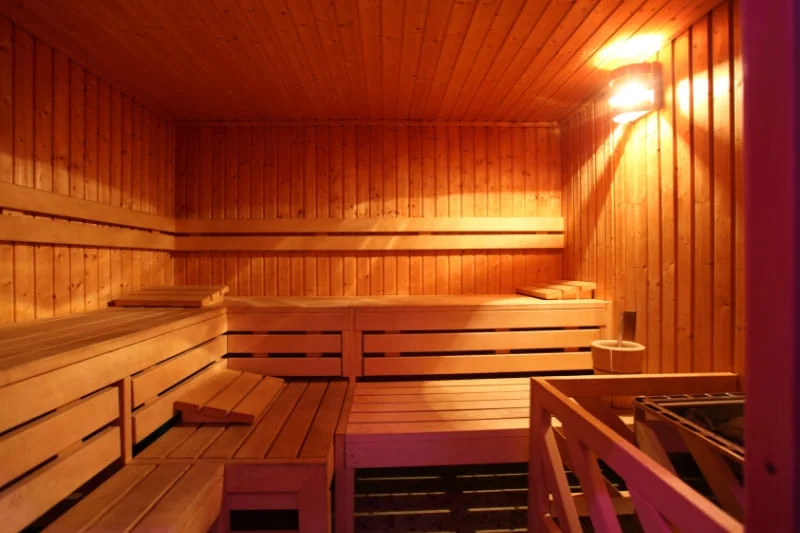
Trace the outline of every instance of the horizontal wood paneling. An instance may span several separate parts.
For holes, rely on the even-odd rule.
[[[174,126],[47,44],[0,16],[0,127],[0,182],[118,208],[164,217],[174,215]],[[19,322],[99,308],[121,293],[145,285],[172,283],[173,267],[168,251],[125,250],[96,247],[25,244],[13,240],[0,243],[0,324]],[[0,224],[9,229],[11,218],[28,217],[6,208],[0,216]]]
[[[646,369],[651,372],[744,371],[744,253],[742,165],[742,67],[739,39],[738,12],[733,2],[725,2],[660,51],[657,58],[664,67],[665,96],[663,109],[627,126],[614,127],[603,98],[589,103],[562,124],[563,147],[564,209],[566,222],[565,277],[597,281],[599,297],[614,300],[615,319],[621,310],[635,310],[638,314],[637,339],[647,346]]]
[[[272,0],[220,0],[201,2],[127,2],[123,0],[65,0],[61,2],[0,2],[20,24],[75,53],[137,94],[184,119],[401,119],[559,121],[595,94],[612,67],[648,56],[717,4],[718,0]],[[630,47],[623,44],[633,37]]]
[[[541,127],[376,126],[304,126],[234,125],[215,127],[180,127],[178,133],[176,214],[180,218],[212,220],[242,220],[244,228],[255,220],[300,219],[343,219],[468,218],[472,230],[475,217],[561,217],[560,144],[558,129]],[[313,253],[176,253],[176,280],[180,283],[223,283],[230,286],[232,295],[338,295],[499,293],[512,291],[516,286],[542,280],[554,280],[561,275],[561,251],[492,251],[443,253],[434,251]]]

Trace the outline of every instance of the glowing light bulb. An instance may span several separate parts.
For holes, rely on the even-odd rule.
[[[652,88],[644,86],[641,82],[634,80],[625,83],[621,86],[615,89],[615,93],[610,99],[609,104],[615,108],[620,108],[636,106],[647,103],[651,105],[654,101],[654,92]]]
[[[613,120],[618,123],[624,123],[631,122],[651,111],[660,107],[662,97],[660,64],[656,63],[631,64],[617,69],[613,73],[609,86],[610,90],[609,105],[613,112]]]

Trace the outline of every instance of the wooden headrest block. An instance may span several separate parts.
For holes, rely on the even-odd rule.
[[[179,397],[174,404],[174,409],[181,413],[182,421],[190,423],[219,423],[223,424],[234,423],[252,424],[258,417],[273,401],[285,384],[284,380],[258,374],[231,370],[224,370],[203,380]]]

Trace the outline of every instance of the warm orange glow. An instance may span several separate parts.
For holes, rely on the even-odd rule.
[[[620,113],[611,118],[615,123],[623,124],[630,123],[647,114],[647,111],[633,111],[627,112]]]
[[[708,105],[710,95],[715,98],[728,96],[731,90],[729,74],[726,68],[719,71],[714,73],[712,82],[714,87],[709,88],[709,83],[708,72],[704,71],[694,76],[691,80],[687,78],[681,80],[676,83],[675,95],[677,104],[678,111],[684,116],[689,117],[692,105]]]
[[[627,39],[623,39],[615,41],[607,45],[596,54],[593,61],[595,67],[604,70],[613,70],[621,66],[633,63],[639,63],[649,59],[662,48],[665,43],[664,35],[648,33],[633,36]]]
[[[656,63],[644,63],[625,66],[615,70],[610,83],[610,95],[609,104],[613,112],[613,120],[618,123],[628,123],[659,107],[661,103],[661,87],[660,66]]]
[[[688,78],[678,82],[676,86],[676,99],[678,111],[684,116],[688,117],[691,109],[691,85]]]
[[[609,105],[614,108],[627,108],[642,105],[653,105],[655,100],[654,91],[652,87],[648,87],[638,80],[630,80],[617,87],[609,101]]]

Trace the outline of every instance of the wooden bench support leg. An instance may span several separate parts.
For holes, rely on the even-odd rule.
[[[346,468],[345,447],[344,436],[336,435],[335,448],[336,457],[334,482],[335,488],[335,533],[351,533],[354,531],[355,509],[355,468]]]
[[[216,532],[219,533],[231,533],[230,516],[230,494],[227,485],[227,476],[224,475],[222,498],[220,513],[216,525],[217,525]]]
[[[320,468],[318,472],[314,474],[308,479],[298,495],[298,505],[299,533],[331,533],[331,507],[330,488],[327,482],[327,476],[324,468]]]
[[[122,439],[121,440],[121,455],[124,464],[128,464],[132,461],[133,455],[132,403],[132,382],[130,377],[125,377],[119,383],[120,405],[120,418],[118,424],[120,427]]]

